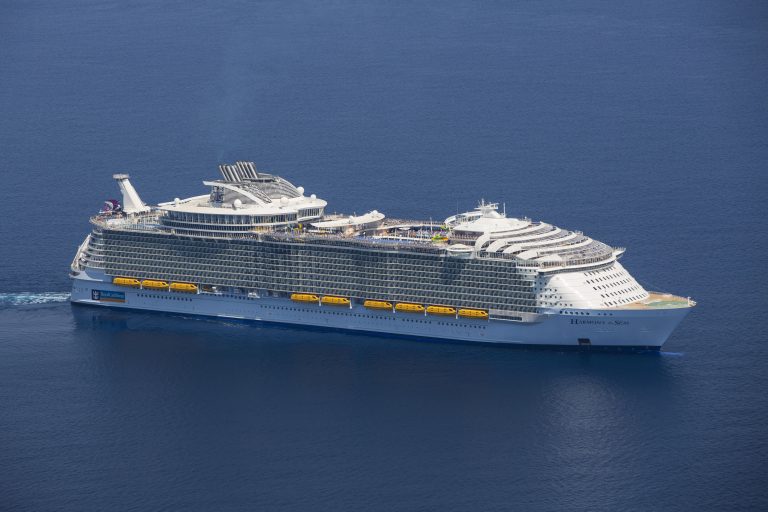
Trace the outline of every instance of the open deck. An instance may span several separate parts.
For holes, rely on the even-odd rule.
[[[618,309],[671,309],[693,307],[697,303],[689,298],[680,297],[670,294],[658,292],[649,292],[649,297],[644,300],[622,306]]]

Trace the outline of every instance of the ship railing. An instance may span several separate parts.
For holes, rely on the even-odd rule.
[[[536,268],[541,267],[543,262],[541,262],[530,260],[522,260],[518,258],[513,254],[505,253],[490,253],[482,250],[475,253],[478,258],[486,259],[514,261],[517,267]]]
[[[260,239],[264,241],[277,241],[282,242],[286,241],[322,245],[340,245],[365,248],[374,248],[382,250],[401,250],[409,252],[420,252],[439,253],[444,251],[444,247],[437,246],[428,241],[410,240],[385,240],[363,237],[346,237],[333,234],[307,233],[273,233],[262,233]]]
[[[513,254],[497,253],[489,253],[485,251],[480,251],[476,253],[477,257],[482,258],[502,260],[512,260],[516,262],[516,266],[526,268],[550,269],[572,267],[605,262],[611,260],[613,256],[612,252],[592,252],[591,254],[588,252],[567,256],[561,261],[550,261],[522,260],[518,258]]]
[[[115,215],[106,215],[102,214],[91,217],[90,222],[103,228],[114,229],[156,229],[159,224],[159,218],[163,215],[158,212],[148,212],[150,213],[131,214],[123,216]]]
[[[431,226],[439,228],[443,225],[443,222],[434,220],[412,219],[386,218],[382,221],[381,227],[391,228],[400,226],[404,227],[409,226]]]
[[[76,272],[84,269],[84,265],[87,253],[87,248],[91,239],[91,235],[89,233],[84,240],[79,246],[75,256],[71,264],[71,270]]]

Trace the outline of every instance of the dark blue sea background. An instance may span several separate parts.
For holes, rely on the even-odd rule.
[[[49,511],[158,510],[478,510],[768,510],[768,328],[766,220],[768,216],[768,5],[764,1],[398,2],[310,1],[193,2],[3,1],[0,9],[0,510]],[[628,249],[622,263],[648,288],[693,297],[699,303],[658,354],[575,353],[445,343],[73,307],[67,301],[69,264],[103,200],[120,196],[110,174],[128,171],[143,200],[154,203],[207,192],[200,181],[218,177],[217,164],[248,159],[329,201],[329,211],[361,213],[376,208],[389,216],[438,219],[473,208],[481,198],[505,203],[508,214],[541,219]]]

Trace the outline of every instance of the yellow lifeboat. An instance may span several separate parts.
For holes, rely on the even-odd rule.
[[[485,319],[489,318],[488,312],[484,310],[474,309],[459,309],[458,314],[461,317],[468,318]]]
[[[290,295],[291,300],[298,302],[313,302],[317,303],[321,299],[317,295],[309,294],[295,293]]]
[[[170,286],[171,291],[193,293],[197,293],[198,287],[194,284],[190,283],[172,282]]]
[[[351,302],[350,303],[350,299],[344,297],[330,296],[322,296],[321,303],[326,305],[343,306],[349,306]]]
[[[455,316],[456,314],[456,309],[452,307],[442,306],[433,306],[427,306],[426,313],[436,315]]]
[[[169,283],[165,281],[155,280],[147,280],[142,280],[142,287],[146,289],[156,289],[158,290],[163,289],[167,290],[169,287]]]
[[[112,282],[116,285],[120,286],[133,287],[137,288],[141,286],[141,283],[139,279],[123,277],[115,277]]]
[[[424,306],[420,304],[406,303],[398,303],[395,307],[395,311],[414,313],[423,313],[425,310]]]
[[[392,310],[392,303],[384,301],[369,300],[365,300],[363,305],[367,308],[372,309],[385,309]]]

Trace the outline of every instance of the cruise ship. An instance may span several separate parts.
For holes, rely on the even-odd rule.
[[[219,166],[221,179],[203,182],[209,193],[150,206],[143,202],[126,174],[114,174],[123,198],[107,200],[100,212],[90,218],[92,229],[78,249],[71,265],[72,302],[91,306],[130,309],[360,331],[427,340],[447,340],[517,345],[595,348],[659,349],[695,304],[690,298],[644,289],[619,262],[625,250],[595,240],[584,234],[526,218],[510,218],[493,203],[481,202],[475,209],[437,222],[388,218],[376,209],[362,215],[327,214],[325,201],[280,177],[257,169],[252,161]]]

